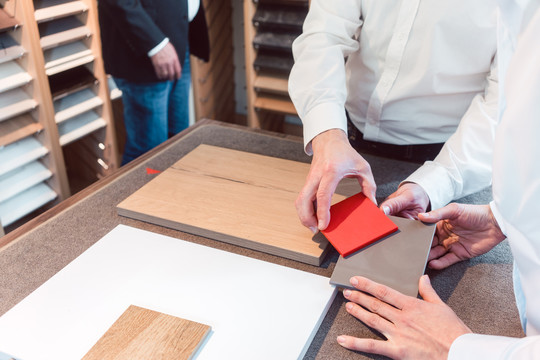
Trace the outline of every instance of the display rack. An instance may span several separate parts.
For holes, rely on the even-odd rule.
[[[249,0],[244,0],[244,25],[246,69],[247,97],[248,101],[247,110],[248,125],[255,128],[262,128],[272,130],[282,130],[284,116],[297,114],[288,94],[288,76],[293,65],[292,48],[292,43],[302,30],[302,25],[308,10],[309,0],[283,0],[279,1],[261,0],[257,1]]]
[[[233,47],[232,12],[231,1],[203,0],[201,2],[205,9],[206,20],[208,27],[210,50],[210,58],[207,63],[193,56],[190,57],[192,72],[192,81],[194,96],[194,105],[196,118],[233,119],[236,113],[235,106]]]
[[[0,0],[0,118],[0,223],[5,227],[19,221],[38,210],[43,210],[62,200],[101,177],[105,176],[117,168],[118,158],[107,81],[102,65],[100,38],[95,0]],[[4,231],[0,225],[0,234]]]

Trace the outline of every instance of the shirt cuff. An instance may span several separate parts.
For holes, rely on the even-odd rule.
[[[304,149],[307,155],[311,155],[313,154],[311,142],[316,136],[330,129],[342,129],[347,135],[347,121],[344,107],[333,103],[323,103],[310,110],[302,120],[303,126]]]
[[[149,58],[153,56],[163,49],[169,42],[169,38],[166,37],[163,41],[162,41],[156,46],[147,53]]]
[[[421,186],[429,197],[431,206],[431,210],[435,210],[444,206],[453,200],[455,191],[454,192],[454,187],[449,175],[445,168],[431,161],[427,161],[426,163],[405,179],[402,183],[409,182],[415,183]]]
[[[518,346],[522,343],[527,343],[531,339],[515,338],[504,336],[500,336],[473,334],[460,335],[453,343],[448,354],[448,360],[462,360],[493,359],[507,359],[512,352],[516,350],[516,346]]]
[[[507,237],[507,233],[503,217],[494,201],[491,201],[489,205],[493,215],[502,233]]]

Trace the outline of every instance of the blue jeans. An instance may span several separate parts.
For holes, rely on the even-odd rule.
[[[189,126],[189,92],[191,80],[189,57],[189,53],[187,53],[182,69],[181,79],[173,81],[165,81],[146,83],[131,82],[125,79],[114,78],[115,83],[122,92],[122,99],[124,110],[124,121],[126,132],[126,141],[122,161],[123,165],[143,154]]]

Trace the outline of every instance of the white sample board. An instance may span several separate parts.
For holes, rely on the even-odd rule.
[[[219,359],[252,360],[298,359],[303,357],[336,295],[336,288],[329,284],[328,278],[138,229],[119,225],[67,266],[0,318],[0,349],[24,360],[69,360],[82,358],[118,318],[131,304],[212,326],[212,331],[198,355],[197,360]]]

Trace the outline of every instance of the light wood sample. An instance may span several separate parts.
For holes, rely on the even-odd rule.
[[[192,358],[210,331],[210,326],[187,320],[131,305],[111,327],[89,352],[84,356],[82,360],[150,360],[154,359],[165,360],[187,360]]]
[[[309,168],[308,164],[201,144],[195,149],[118,205],[118,211],[121,215],[196,234],[319,266],[328,247],[327,239],[318,236],[314,238],[311,232],[301,224],[296,213],[294,202],[305,181]],[[334,195],[333,202],[341,201],[344,196]]]

